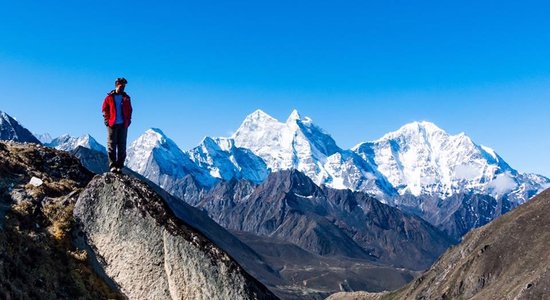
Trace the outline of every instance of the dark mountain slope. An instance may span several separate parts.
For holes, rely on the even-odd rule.
[[[257,186],[241,181],[222,182],[204,194],[190,193],[191,197],[185,197],[186,200],[207,211],[210,217],[226,228],[237,231],[278,238],[295,244],[311,252],[325,256],[342,256],[369,260],[417,270],[427,268],[452,242],[435,228],[418,217],[407,215],[395,208],[383,204],[366,194],[318,187],[304,174],[294,170],[272,173],[265,182]]]
[[[0,140],[9,140],[19,142],[26,142],[30,143],[41,144],[41,143],[29,130],[24,127],[17,121],[6,113],[0,111]]]
[[[329,299],[546,299],[550,298],[550,256],[549,252],[550,238],[550,190],[546,190],[531,200],[485,226],[475,230],[466,235],[462,243],[450,249],[422,276],[401,290],[392,293],[378,294],[357,293],[351,294],[335,294]]]

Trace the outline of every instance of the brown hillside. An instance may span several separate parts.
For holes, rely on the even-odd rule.
[[[550,189],[545,191],[527,203],[487,225],[467,234],[462,243],[450,249],[423,275],[402,289],[395,292],[382,294],[356,293],[341,293],[333,295],[327,299],[550,299]]]

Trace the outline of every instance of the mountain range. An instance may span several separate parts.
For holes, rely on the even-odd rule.
[[[413,122],[374,141],[361,143],[348,150],[340,148],[334,139],[308,117],[302,117],[295,109],[284,123],[279,121],[259,109],[248,116],[231,137],[204,138],[200,145],[188,151],[183,151],[159,129],[150,129],[129,146],[128,166],[139,173],[144,173],[153,160],[161,164],[160,172],[167,171],[166,177],[180,178],[185,174],[193,174],[203,186],[210,187],[220,180],[244,179],[259,183],[265,180],[270,172],[293,169],[303,172],[318,185],[324,185],[334,188],[366,192],[387,203],[399,206],[402,196],[414,197],[431,196],[443,200],[459,193],[471,193],[489,195],[496,199],[505,198],[516,204],[523,203],[550,185],[550,180],[542,175],[518,172],[491,148],[477,144],[465,134],[451,135],[430,122]],[[78,138],[65,135],[44,144],[62,150],[71,151],[80,146],[99,152],[105,152],[105,148],[88,135]],[[2,139],[39,142],[35,137],[6,113],[2,113]]]
[[[231,137],[204,138],[200,145],[188,151],[181,151],[174,142],[159,130],[154,134],[148,131],[130,146],[128,166],[181,198],[185,192],[181,180],[186,175],[192,175],[202,187],[209,189],[221,180],[242,179],[258,183],[264,182],[270,173],[286,170],[297,170],[308,176],[316,185],[368,193],[383,202],[420,216],[446,232],[454,238],[459,238],[471,229],[482,225],[530,199],[550,185],[550,179],[536,174],[523,174],[514,169],[491,148],[475,144],[466,134],[450,135],[430,122],[414,122],[371,142],[361,143],[349,150],[341,149],[328,133],[314,124],[310,118],[301,116],[295,110],[285,122],[280,122],[258,109],[248,116]],[[172,166],[160,168],[156,166]]]
[[[188,192],[194,189],[190,180],[183,199],[194,206],[207,212],[210,217],[225,228],[238,232],[245,232],[286,241],[295,244],[308,251],[323,256],[339,256],[366,260],[414,270],[422,270],[430,266],[435,259],[454,242],[420,217],[403,213],[398,209],[382,203],[365,193],[333,189],[325,186],[319,187],[307,175],[295,170],[273,172],[262,184],[256,184],[242,180],[234,180],[221,182],[206,192]]]
[[[308,176],[316,185],[368,193],[381,201],[423,218],[455,238],[459,238],[471,229],[481,226],[528,200],[549,186],[550,179],[537,174],[521,173],[514,169],[495,151],[489,147],[477,144],[465,134],[451,135],[430,122],[413,122],[374,141],[360,143],[348,150],[340,148],[334,139],[308,117],[302,117],[295,109],[284,123],[279,121],[258,109],[246,117],[240,127],[229,137],[206,138],[196,147],[185,152],[159,129],[150,129],[132,143],[128,149],[127,166],[178,197],[183,198],[186,186],[185,177],[191,175],[203,189],[210,189],[220,181],[245,180],[258,184],[264,182],[272,172],[287,170],[297,170]],[[76,138],[65,135],[53,140],[45,145],[71,152],[78,156],[87,168],[97,173],[106,172],[105,148],[88,135]],[[3,132],[15,132],[23,127],[3,112]]]
[[[201,227],[207,237],[233,255],[246,253],[246,259],[237,259],[246,269],[283,298],[308,297],[316,299],[337,291],[369,290],[379,291],[397,288],[411,280],[417,271],[425,269],[447,248],[474,228],[481,226],[522,204],[549,185],[548,178],[534,174],[522,174],[513,169],[492,149],[476,144],[463,134],[451,136],[430,122],[414,122],[375,141],[359,144],[348,151],[340,148],[328,133],[294,111],[285,122],[280,122],[259,110],[247,117],[239,129],[230,137],[206,138],[194,149],[183,151],[159,129],[150,129],[129,146],[126,172],[155,186],[175,215],[195,227]],[[80,138],[65,136],[53,140],[45,145],[76,155],[87,169],[98,173],[105,173],[106,157],[103,147],[86,135]],[[106,189],[104,195],[112,193],[113,180],[104,175],[94,190]],[[11,118],[2,124],[2,132],[16,132],[17,122]],[[126,180],[118,190],[140,186],[139,182]],[[230,231],[226,234],[208,233],[224,231],[216,228],[210,218]],[[139,188],[135,195],[148,194],[144,189]],[[226,239],[232,236],[239,237],[228,244]],[[20,136],[11,134],[5,139],[14,139]],[[102,196],[93,194],[88,201]],[[128,281],[132,290],[134,279]],[[129,278],[118,278],[120,283]],[[138,200],[134,205],[143,206]],[[134,218],[128,222],[139,222]]]

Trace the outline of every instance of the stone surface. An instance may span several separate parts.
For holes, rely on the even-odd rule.
[[[225,252],[211,242],[203,235],[176,217],[158,194],[154,192],[142,182],[127,175],[104,174],[95,177],[81,194],[75,208],[75,214],[97,257],[101,257],[105,271],[120,287],[121,291],[131,299],[272,299],[276,298],[266,287],[247,273]]]

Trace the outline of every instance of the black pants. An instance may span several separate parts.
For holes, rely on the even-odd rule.
[[[127,128],[122,124],[118,124],[111,127],[107,126],[108,133],[108,137],[107,142],[108,150],[109,168],[123,168],[126,157],[127,132]]]

